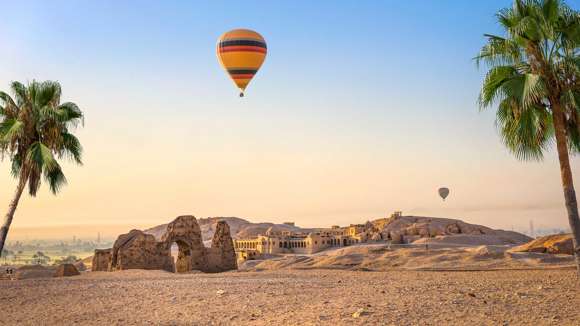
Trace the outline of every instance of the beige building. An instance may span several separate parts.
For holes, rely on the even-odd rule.
[[[366,241],[365,225],[352,225],[345,228],[336,227],[306,234],[283,231],[275,231],[271,228],[267,230],[265,235],[260,235],[251,239],[246,239],[234,240],[234,247],[237,253],[238,259],[244,260],[257,258],[262,255],[273,254],[312,254],[330,248],[348,246]]]

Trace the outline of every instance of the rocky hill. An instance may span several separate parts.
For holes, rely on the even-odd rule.
[[[391,240],[395,243],[423,243],[427,237],[430,243],[465,245],[520,245],[533,239],[517,232],[492,229],[484,226],[467,223],[457,219],[415,216],[399,216],[395,217],[376,219],[366,223],[368,238],[372,240]],[[208,245],[213,236],[216,224],[220,220],[227,222],[230,228],[233,239],[251,238],[264,233],[270,228],[276,231],[287,231],[308,233],[323,230],[319,228],[303,228],[286,224],[279,224],[266,222],[254,223],[238,217],[210,217],[198,219],[204,242]],[[144,231],[158,238],[165,232],[167,224],[163,224]]]
[[[235,217],[210,217],[206,218],[199,218],[198,223],[202,233],[202,237],[205,244],[212,239],[218,221],[224,221],[228,223],[233,238],[236,239],[249,238],[254,237],[260,234],[264,234],[270,228],[276,231],[309,232],[317,230],[312,228],[302,228],[295,226],[284,224],[278,224],[266,222],[258,223],[253,223],[241,218]],[[143,231],[146,233],[154,235],[158,240],[164,233],[168,224],[163,224]]]
[[[421,243],[427,240],[432,243],[467,245],[513,245],[522,244],[532,240],[530,237],[517,232],[491,229],[491,228],[479,225],[467,223],[457,219],[415,216],[398,216],[380,219],[370,222],[373,226],[369,231],[369,238],[373,239],[392,240],[393,243]]]

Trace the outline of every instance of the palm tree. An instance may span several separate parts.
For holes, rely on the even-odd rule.
[[[48,261],[50,261],[51,260],[49,256],[45,255],[43,252],[39,251],[32,256],[32,260],[33,264],[40,265],[46,265]]]
[[[478,65],[483,64],[489,68],[482,85],[479,102],[482,109],[497,105],[496,123],[504,143],[517,158],[527,160],[541,160],[545,151],[551,147],[555,140],[560,166],[562,184],[569,223],[573,234],[576,261],[580,276],[580,222],[569,156],[580,152],[580,58],[579,54],[580,34],[580,13],[570,8],[562,0],[514,0],[513,7],[500,10],[496,15],[499,25],[506,31],[504,36],[486,35],[487,41],[475,59]]]
[[[42,176],[48,184],[52,193],[57,194],[62,186],[66,184],[66,179],[57,160],[61,158],[66,158],[81,165],[82,148],[78,139],[68,131],[83,121],[83,114],[76,104],[69,102],[60,104],[61,87],[58,82],[49,81],[41,82],[33,81],[26,86],[18,82],[12,82],[11,87],[14,98],[4,92],[0,92],[0,159],[9,158],[11,162],[11,171],[13,176],[18,179],[16,191],[0,228],[0,251],[2,250],[19,201],[24,189],[28,185],[29,195],[35,196],[41,184]]]

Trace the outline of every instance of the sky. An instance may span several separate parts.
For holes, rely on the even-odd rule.
[[[70,1],[12,1],[2,4],[4,14],[0,22],[0,89],[8,90],[10,81],[58,80],[63,88],[63,100],[77,103],[85,113],[85,125],[75,131],[84,146],[84,166],[62,164],[69,183],[57,197],[43,189],[36,198],[22,196],[13,224],[13,228],[119,224],[140,226],[164,223],[179,215],[214,216],[240,216],[252,221],[293,222],[302,226],[318,227],[362,222],[389,215],[395,209],[407,214],[450,217],[498,228],[527,229],[531,220],[538,227],[567,227],[557,156],[552,150],[542,162],[520,162],[502,144],[495,127],[493,108],[480,113],[476,100],[485,69],[476,67],[472,59],[484,43],[483,33],[500,33],[493,14],[511,3],[507,1],[237,1]],[[254,29],[263,35],[268,45],[267,59],[242,98],[216,60],[215,42],[223,32],[239,27]],[[10,177],[8,160],[0,163],[0,207],[8,207],[17,183]],[[443,202],[436,193],[442,185],[452,189],[448,200]],[[580,184],[580,158],[571,160],[576,183]],[[568,1],[576,9],[580,1]]]

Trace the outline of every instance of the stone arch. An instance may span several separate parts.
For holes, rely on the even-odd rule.
[[[175,271],[178,273],[182,273],[190,271],[192,267],[191,265],[192,257],[192,250],[189,244],[181,240],[177,240],[169,244],[170,250],[171,250],[174,242],[178,248],[178,252],[176,257],[174,257]],[[172,254],[173,257],[173,251]]]
[[[162,237],[162,241],[168,250],[171,250],[171,246],[176,243],[178,247],[178,256],[175,265],[176,272],[185,272],[193,270],[203,270],[207,264],[204,246],[201,235],[201,231],[194,216],[180,216],[172,222],[168,224],[166,232]]]

